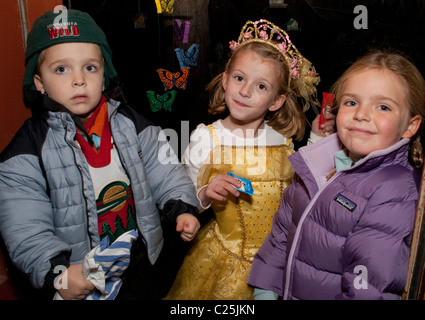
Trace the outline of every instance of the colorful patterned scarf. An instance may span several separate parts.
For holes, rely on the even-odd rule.
[[[106,97],[102,95],[99,105],[98,105],[86,123],[83,119],[84,126],[87,130],[88,136],[78,128],[76,138],[79,143],[83,153],[85,156],[88,162],[92,167],[97,168],[103,167],[109,164],[111,160],[111,150],[113,146],[111,138],[111,133],[108,118],[107,101]],[[89,137],[93,142],[92,146],[88,141]]]

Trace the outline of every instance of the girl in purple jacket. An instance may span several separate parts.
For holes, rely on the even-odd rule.
[[[423,120],[425,113],[425,81],[415,66],[400,54],[374,51],[359,59],[338,79],[333,88],[338,109],[336,133],[316,143],[302,148],[289,158],[296,172],[292,184],[283,192],[280,208],[275,215],[272,230],[255,256],[248,283],[255,288],[254,298],[259,299],[358,299],[399,299],[406,283],[410,246],[418,197],[419,181],[418,173],[422,166],[423,153],[420,138],[424,135]]]

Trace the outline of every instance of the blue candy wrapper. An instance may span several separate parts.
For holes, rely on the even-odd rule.
[[[236,175],[230,172],[227,172],[227,174],[238,179],[241,184],[241,186],[242,187],[238,188],[234,186],[236,189],[242,192],[246,193],[250,195],[253,195],[254,191],[250,180]]]

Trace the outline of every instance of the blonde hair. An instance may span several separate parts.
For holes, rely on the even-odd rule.
[[[383,69],[391,71],[398,76],[404,86],[406,100],[410,113],[411,117],[417,115],[421,116],[422,120],[420,127],[415,135],[411,138],[409,156],[409,160],[416,169],[421,173],[423,162],[423,148],[422,143],[425,139],[424,118],[425,120],[425,80],[419,71],[412,62],[401,53],[393,51],[372,50],[364,56],[360,58],[346,70],[334,84],[331,90],[335,95],[335,106],[339,105],[342,92],[347,79],[355,73],[365,70],[372,69]]]
[[[231,58],[227,63],[225,70],[229,72],[232,68],[239,54],[246,50],[252,50],[263,58],[272,60],[277,62],[280,67],[280,76],[279,89],[277,95],[286,95],[286,99],[281,108],[275,111],[268,111],[264,118],[271,127],[286,137],[290,137],[294,136],[299,141],[303,136],[305,131],[306,121],[305,115],[297,102],[295,94],[289,86],[289,67],[282,54],[268,44],[256,42],[252,42],[238,47],[233,52]],[[225,91],[222,85],[222,80],[223,74],[219,74],[208,84],[206,88],[212,95],[209,106],[209,113],[215,115],[225,112],[227,108],[224,97]]]

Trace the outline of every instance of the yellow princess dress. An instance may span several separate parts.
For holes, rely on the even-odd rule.
[[[258,146],[241,146],[222,145],[218,139],[213,126],[209,125],[215,146],[200,169],[198,175],[198,187],[208,184],[211,179],[218,174],[226,174],[230,172],[250,180],[255,193],[251,196],[242,192],[237,199],[232,194],[226,202],[213,201],[212,206],[216,217],[205,225],[198,235],[185,258],[172,287],[165,299],[172,300],[187,300],[252,299],[253,289],[246,284],[254,256],[260,247],[267,234],[271,231],[272,219],[279,206],[282,192],[291,182],[293,170],[288,158],[294,151],[290,146],[292,140],[288,139],[286,145]]]

